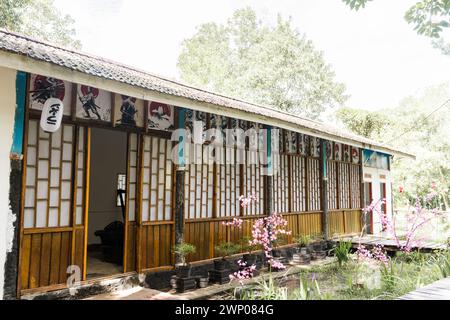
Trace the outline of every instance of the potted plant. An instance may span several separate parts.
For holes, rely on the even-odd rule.
[[[185,242],[181,242],[181,243],[176,245],[174,248],[174,253],[178,255],[180,259],[180,261],[176,266],[177,272],[177,276],[180,278],[189,278],[190,276],[191,271],[191,267],[190,263],[187,262],[187,258],[190,254],[194,254],[196,251],[196,247],[193,245]]]
[[[272,248],[273,246],[272,252],[272,256],[275,257],[281,257],[283,256],[283,252],[282,251],[279,247],[282,245],[287,243],[287,240],[285,236],[280,234],[280,235],[277,236],[277,239],[272,242]]]
[[[298,249],[299,253],[303,254],[307,254],[308,252],[308,248],[310,244],[312,239],[311,238],[309,235],[305,235],[301,234],[303,235],[298,235],[298,236],[294,238],[294,240],[298,246]]]
[[[223,242],[215,247],[216,252],[223,256],[219,259],[215,259],[214,262],[214,267],[215,269],[220,271],[229,269],[230,267],[229,261],[226,258],[231,255],[239,252],[241,247],[237,244],[230,242]]]
[[[243,260],[246,264],[248,266],[252,266],[250,265],[256,264],[257,259],[257,255],[253,252],[258,249],[258,246],[254,244],[253,245],[250,237],[245,237],[240,241],[241,247],[241,251],[244,252],[243,256]]]

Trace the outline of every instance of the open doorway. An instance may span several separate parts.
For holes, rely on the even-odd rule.
[[[87,278],[101,277],[123,272],[124,221],[125,211],[124,207],[125,201],[125,187],[127,163],[127,134],[123,132],[97,128],[92,128],[91,133],[90,176],[88,223],[87,266]]]

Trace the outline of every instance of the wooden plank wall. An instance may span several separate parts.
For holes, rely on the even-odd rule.
[[[67,276],[66,271],[71,262],[71,254],[72,232],[71,228],[66,228],[67,230],[56,231],[60,228],[55,228],[54,232],[47,231],[42,233],[25,231],[23,238],[21,256],[21,289],[29,289],[62,283],[66,282]]]
[[[150,269],[162,266],[168,266],[172,265],[174,260],[172,256],[173,238],[172,240],[173,222],[161,223],[163,222],[155,224],[149,223],[143,223],[141,234],[141,262],[143,270]]]

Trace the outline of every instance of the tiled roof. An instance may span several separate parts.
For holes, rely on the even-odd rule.
[[[115,81],[165,94],[186,98],[194,101],[210,103],[217,106],[244,111],[251,114],[260,115],[273,119],[283,121],[303,128],[324,133],[329,135],[347,140],[361,143],[370,146],[382,148],[386,152],[392,151],[395,153],[408,154],[396,149],[385,146],[377,142],[354,134],[340,128],[336,128],[322,123],[263,106],[199,89],[119,63],[81,52],[70,50],[24,36],[0,29],[0,50],[24,56],[33,59],[50,63],[89,75]]]

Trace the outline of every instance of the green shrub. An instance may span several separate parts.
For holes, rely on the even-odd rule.
[[[192,244],[187,243],[185,242],[181,242],[181,243],[174,246],[173,251],[180,256],[181,261],[183,265],[186,265],[186,257],[191,254],[194,254],[196,251],[196,247]]]
[[[294,240],[300,247],[304,247],[309,245],[310,244],[312,240],[310,236],[308,235],[298,235],[298,236],[294,238]]]
[[[333,248],[334,254],[336,257],[340,266],[341,266],[345,263],[350,259],[350,251],[352,247],[352,242],[350,241],[341,241]]]
[[[240,250],[240,246],[237,244],[230,242],[225,242],[221,243],[215,247],[216,252],[220,254],[224,260],[226,257],[239,252]]]

